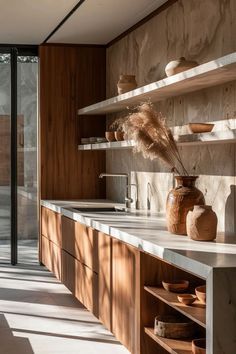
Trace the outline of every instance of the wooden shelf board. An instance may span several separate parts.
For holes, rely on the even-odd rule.
[[[127,106],[134,106],[145,100],[151,99],[152,102],[157,102],[172,97],[181,95],[222,84],[231,81],[236,80],[236,52],[234,52],[225,56],[198,66],[189,70],[144,86],[115,97],[97,103],[77,110],[79,115],[96,115],[113,113],[119,111],[121,111],[127,108]]]
[[[193,134],[179,135],[174,137],[176,141],[179,146],[197,145],[206,144],[231,143],[236,143],[236,129],[231,129],[233,130],[217,131],[209,133]],[[135,146],[135,142],[131,140],[129,141],[127,140],[125,141],[110,142],[104,143],[92,144],[78,145],[78,150],[101,150],[122,149],[130,149]]]
[[[169,353],[174,354],[191,354],[192,352],[192,347],[191,340],[179,340],[171,339],[160,337],[154,334],[154,329],[152,328],[145,327],[144,329],[146,334],[150,337]]]
[[[187,306],[179,302],[177,298],[177,294],[175,293],[169,292],[162,288],[146,286],[145,285],[144,289],[151,294],[157,298],[181,313],[203,327],[206,328],[206,311],[205,306],[200,303],[199,301],[195,301],[191,306]]]

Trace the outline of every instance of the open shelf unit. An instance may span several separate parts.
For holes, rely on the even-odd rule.
[[[156,342],[169,353],[174,354],[190,354],[192,353],[192,349],[191,340],[179,340],[164,338],[158,336],[154,334],[154,332],[153,328],[151,328],[145,327],[144,332]]]
[[[175,96],[181,95],[218,85],[235,80],[236,78],[236,52],[230,54],[200,65],[181,73],[171,76],[136,89],[123,94],[97,103],[80,109],[78,111],[78,115],[102,115],[121,111],[127,108],[127,106],[133,106],[138,104],[143,101],[150,99],[154,103]]]
[[[203,305],[198,301],[196,301],[190,306],[185,305],[179,302],[177,298],[177,294],[175,293],[169,292],[162,288],[145,286],[144,289],[155,297],[164,302],[187,317],[189,318],[203,327],[206,328],[206,313],[205,306]]]
[[[227,143],[236,143],[236,129],[231,129],[233,130],[217,131],[209,133],[193,134],[179,135],[174,137],[178,145],[185,145],[183,146],[190,145],[206,144]],[[122,149],[130,149],[135,146],[135,142],[131,140],[130,141],[126,140],[127,141],[120,141],[103,143],[91,144],[79,145],[78,150],[101,150]]]

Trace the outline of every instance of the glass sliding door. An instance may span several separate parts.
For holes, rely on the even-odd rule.
[[[0,262],[10,262],[11,258],[11,186],[11,57],[10,50],[5,49],[0,51]]]
[[[37,164],[38,126],[37,102],[38,94],[38,56],[18,55],[17,62],[17,152],[17,213],[18,259],[19,263],[29,263],[33,264],[38,261],[38,213]]]
[[[0,44],[0,263],[5,262],[15,264],[19,261],[20,263],[37,262],[38,221],[37,188],[37,136],[38,128],[37,112],[38,82],[38,65],[37,48],[32,49],[26,48],[2,48]]]

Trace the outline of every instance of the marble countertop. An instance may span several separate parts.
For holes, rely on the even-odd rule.
[[[146,211],[115,212],[79,212],[73,209],[76,207],[101,207],[124,206],[107,200],[86,200],[74,201],[42,200],[41,205],[61,214],[67,217],[110,235],[137,248],[193,273],[205,279],[213,268],[227,268],[236,267],[236,235],[226,238],[222,235],[218,235],[215,242],[202,242],[194,241],[185,236],[180,236],[171,234],[167,231],[166,226],[165,216],[160,214]]]

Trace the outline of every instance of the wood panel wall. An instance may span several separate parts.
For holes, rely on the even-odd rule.
[[[105,182],[98,178],[99,173],[105,171],[105,152],[79,152],[77,147],[81,137],[98,136],[104,136],[105,126],[105,117],[77,117],[77,109],[104,99],[105,95],[105,48],[96,46],[54,45],[41,45],[40,50],[40,159],[41,199],[55,199],[100,198],[105,196]]]

